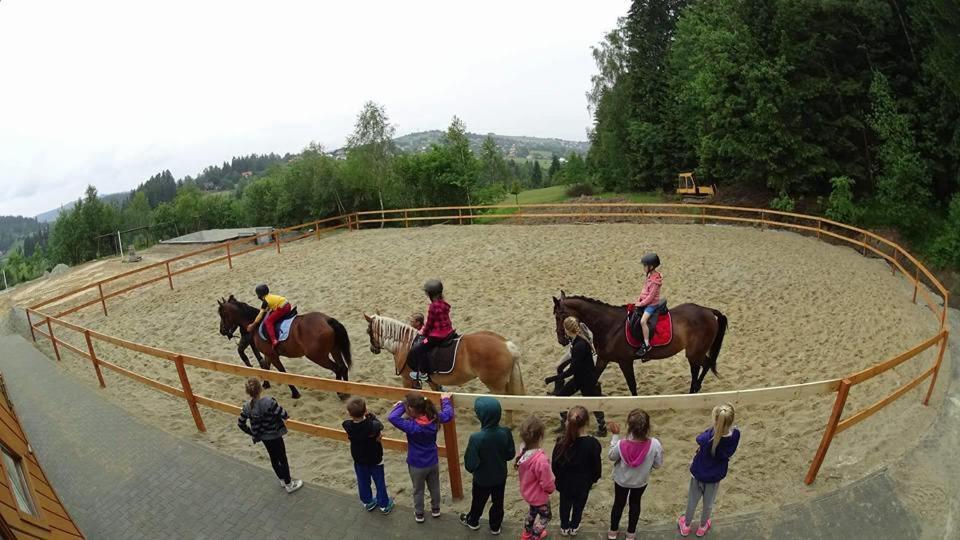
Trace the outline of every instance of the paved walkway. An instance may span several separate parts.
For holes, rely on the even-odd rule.
[[[290,496],[281,491],[268,471],[149,426],[65,374],[20,336],[0,336],[0,370],[31,442],[61,498],[83,532],[91,539],[129,538],[419,538],[430,535],[451,538],[487,538],[485,531],[466,531],[451,514],[419,526],[412,522],[410,508],[398,506],[391,516],[363,513],[354,497],[310,485]],[[883,471],[827,496],[769,514],[718,518],[711,539],[788,538],[846,539],[851,538],[955,538],[955,531],[921,530],[921,519],[898,498],[896,473]],[[936,434],[917,451],[929,460],[953,460],[959,432],[956,417],[960,402],[957,384],[952,384],[942,417],[953,427],[948,435]],[[643,529],[641,538],[678,538],[672,525]],[[504,537],[519,537],[515,524],[505,528]],[[944,375],[941,384],[951,384],[958,370]],[[954,358],[960,358],[956,339],[952,345]],[[945,473],[960,477],[956,467]],[[580,538],[598,538],[595,534],[581,534]]]

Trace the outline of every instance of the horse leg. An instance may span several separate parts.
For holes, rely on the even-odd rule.
[[[627,385],[631,393],[631,395],[636,396],[638,395],[636,379],[633,366],[633,358],[618,362],[620,368],[625,379]]]
[[[286,373],[286,371],[280,360],[279,356],[275,356],[270,358],[270,362],[276,367],[278,371],[282,373]],[[293,385],[288,385],[291,391],[293,399],[300,399],[301,395],[298,389]]]
[[[248,367],[253,367],[249,359],[245,353],[245,349],[247,348],[248,344],[245,343],[244,340],[241,340],[237,347],[237,352],[244,364]]]
[[[697,363],[691,359],[688,358],[691,374],[691,383],[689,393],[692,394],[699,392],[700,386],[697,379],[698,377],[699,367]]]

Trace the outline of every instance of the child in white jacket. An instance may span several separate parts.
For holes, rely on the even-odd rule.
[[[663,460],[663,448],[658,439],[649,437],[650,421],[648,413],[639,409],[635,409],[629,413],[627,421],[627,432],[625,440],[620,438],[620,426],[615,423],[609,423],[609,430],[613,435],[608,453],[609,459],[614,462],[615,497],[611,513],[611,523],[607,538],[613,540],[618,538],[620,521],[624,509],[629,500],[627,540],[634,540],[641,509],[641,498],[646,488],[651,470],[662,466]]]

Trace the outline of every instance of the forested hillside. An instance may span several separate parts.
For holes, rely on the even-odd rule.
[[[804,210],[871,227],[895,227],[938,266],[960,265],[960,53],[960,2],[956,0],[871,0],[849,1],[797,0],[748,0],[736,2],[681,0],[638,0],[593,52],[598,68],[588,97],[595,121],[588,161],[591,177],[606,189],[641,190],[671,186],[678,171],[695,169],[699,177],[720,185],[767,191],[773,208],[790,209],[802,202]]]

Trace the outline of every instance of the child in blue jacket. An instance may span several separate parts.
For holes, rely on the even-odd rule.
[[[424,484],[429,488],[431,500],[431,515],[435,518],[441,517],[440,506],[441,498],[440,491],[438,450],[436,442],[440,424],[449,422],[455,416],[449,393],[441,394],[441,409],[438,413],[433,403],[419,393],[409,393],[405,400],[397,403],[388,415],[389,422],[407,435],[408,445],[407,465],[413,486],[415,517],[417,523],[424,523]]]
[[[712,527],[711,516],[720,481],[727,475],[729,461],[736,451],[740,440],[740,431],[734,426],[735,412],[731,404],[725,403],[715,407],[712,412],[714,425],[697,436],[698,449],[690,468],[691,476],[688,494],[688,502],[686,512],[678,518],[678,527],[681,535],[685,537],[689,535],[694,514],[701,497],[703,501],[701,519],[695,536],[703,537]]]

